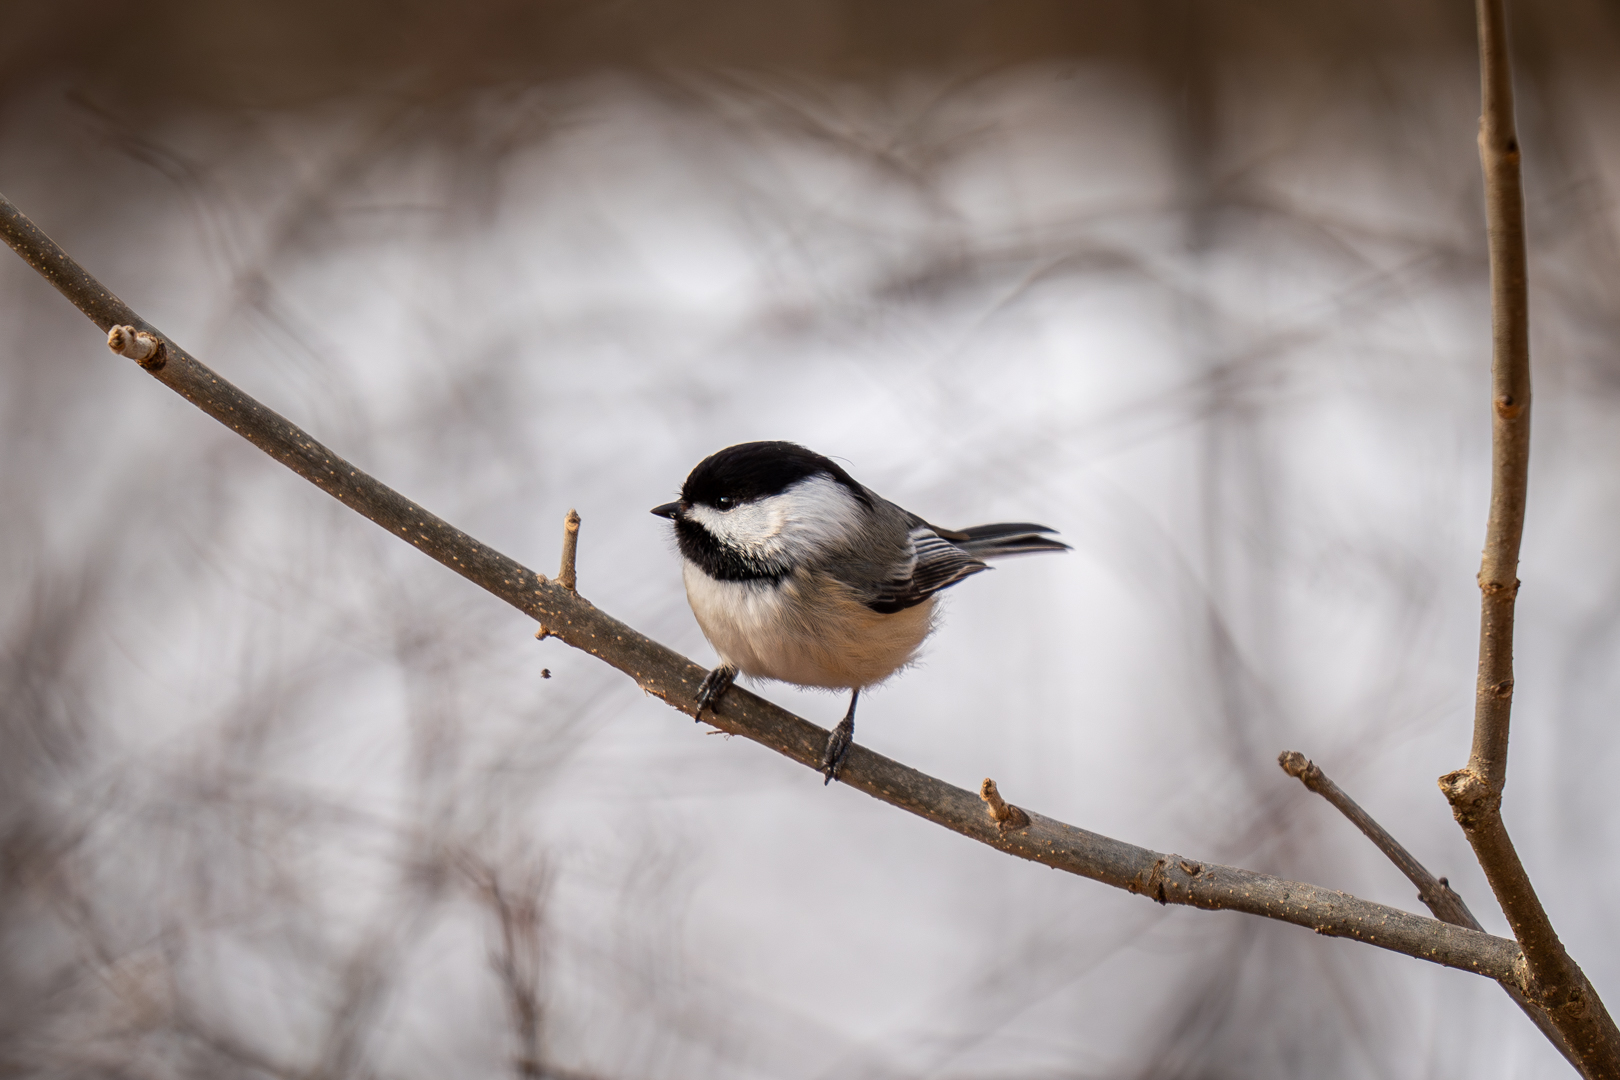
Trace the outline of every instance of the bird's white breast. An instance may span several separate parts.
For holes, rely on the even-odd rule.
[[[776,583],[764,581],[718,581],[687,561],[684,576],[689,602],[703,632],[722,658],[746,674],[807,686],[854,689],[879,683],[910,663],[933,627],[934,599],[890,615],[873,612],[845,585],[821,572],[797,570]]]

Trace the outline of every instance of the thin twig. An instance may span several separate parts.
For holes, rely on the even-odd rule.
[[[1514,676],[1512,657],[1517,574],[1527,495],[1531,400],[1525,229],[1519,147],[1515,124],[1504,0],[1476,0],[1481,70],[1482,111],[1479,141],[1485,193],[1492,303],[1492,484],[1485,545],[1479,577],[1482,605],[1474,732],[1468,766],[1441,777],[1439,782],[1524,953],[1533,994],[1545,1002],[1554,1021],[1595,1076],[1620,1078],[1620,1030],[1556,933],[1506,829],[1500,810],[1506,775]]]
[[[577,573],[576,564],[578,537],[581,519],[576,510],[570,509],[565,520],[565,532],[557,581],[562,587],[576,592]]]
[[[565,531],[561,553],[559,573],[556,579],[557,583],[571,592],[577,591],[577,571],[576,567],[578,536],[581,520],[576,510],[570,509],[565,519]],[[554,635],[543,622],[537,629],[534,636],[538,641]],[[551,677],[548,669],[541,673],[544,678]]]
[[[1297,751],[1285,751],[1279,757],[1279,766],[1337,809],[1370,839],[1418,889],[1418,897],[1439,920],[1478,930],[1484,929],[1446,879],[1435,877],[1401,844],[1313,762]],[[1554,1023],[1544,1007],[1532,1000],[1522,987],[1510,982],[1501,984],[1507,993],[1543,1034],[1582,1076],[1591,1076],[1573,1047]]]
[[[146,331],[165,344],[169,360],[151,375],[349,507],[539,622],[552,634],[630,675],[643,690],[691,716],[706,669],[646,637],[566,589],[470,537],[337,456],[305,432],[224,380],[146,322],[74,262],[17,209],[0,195],[0,236],[105,332],[120,324]],[[1517,943],[1320,887],[1233,867],[1206,864],[1120,842],[1031,812],[1029,827],[1004,833],[985,812],[979,796],[855,745],[839,778],[848,786],[1004,852],[1169,903],[1208,909],[1238,911],[1304,926],[1328,936],[1345,937],[1502,981],[1519,981],[1522,953]],[[721,730],[749,738],[819,773],[828,731],[737,687],[704,717]]]
[[[1278,763],[1285,772],[1298,779],[1310,790],[1320,795],[1360,829],[1418,889],[1418,897],[1438,919],[1455,924],[1483,929],[1461,898],[1444,879],[1437,879],[1388,832],[1333,781],[1313,762],[1297,751],[1286,751],[1279,755]]]

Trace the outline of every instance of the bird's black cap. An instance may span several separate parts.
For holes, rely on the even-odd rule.
[[[747,502],[779,493],[801,480],[824,474],[842,484],[863,502],[869,501],[869,495],[842,467],[826,457],[793,443],[782,441],[760,441],[734,445],[709,456],[693,469],[682,488],[682,503],[720,506],[722,498],[734,503]]]

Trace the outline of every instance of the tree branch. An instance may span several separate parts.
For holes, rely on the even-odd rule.
[[[161,363],[144,362],[148,373],[349,507],[542,624],[547,632],[627,673],[642,689],[689,715],[706,670],[606,614],[575,593],[487,547],[343,460],[305,432],[224,380],[144,320],[80,267],[1,195],[0,232],[16,251],[104,331],[123,325],[151,335],[161,346]],[[1234,867],[1207,864],[1121,842],[1030,812],[1028,825],[1003,830],[978,796],[856,745],[839,777],[846,785],[998,850],[1157,900],[1211,910],[1232,910],[1279,920],[1510,983],[1522,983],[1522,954],[1518,943],[1323,888]],[[751,739],[818,772],[828,732],[737,687],[706,718],[722,730]]]
[[[1510,66],[1507,51],[1504,0],[1477,0],[1483,107],[1478,141],[1484,176],[1491,287],[1493,355],[1492,366],[1492,481],[1486,541],[1478,579],[1482,594],[1481,646],[1476,691],[1476,723],[1468,768],[1493,791],[1500,793],[1505,783],[1513,682],[1512,640],[1518,564],[1527,496],[1531,395],[1528,332],[1526,252],[1519,148],[1515,128]]]
[[[1286,751],[1279,756],[1279,764],[1284,771],[1300,780],[1306,788],[1320,795],[1360,829],[1397,867],[1417,887],[1419,899],[1442,921],[1479,930],[1484,929],[1446,879],[1436,878],[1402,845],[1313,762],[1297,751]],[[1581,1076],[1591,1076],[1575,1049],[1554,1023],[1544,1007],[1532,1000],[1521,986],[1504,982],[1504,990]]]
[[[1504,0],[1476,0],[1481,70],[1482,111],[1479,144],[1484,181],[1492,302],[1492,480],[1486,539],[1479,576],[1482,606],[1474,733],[1468,766],[1441,777],[1439,782],[1516,937],[1524,949],[1532,995],[1544,1002],[1551,1017],[1595,1075],[1620,1078],[1620,1033],[1597,994],[1563,946],[1519,858],[1501,816],[1514,682],[1512,651],[1518,564],[1526,505],[1531,400],[1525,231],[1519,148],[1515,125]]]
[[[1346,817],[1374,843],[1418,889],[1418,897],[1438,919],[1454,924],[1483,929],[1461,898],[1444,879],[1436,879],[1401,844],[1334,782],[1313,762],[1297,751],[1284,751],[1277,761],[1286,773],[1300,780],[1306,788],[1320,795]]]

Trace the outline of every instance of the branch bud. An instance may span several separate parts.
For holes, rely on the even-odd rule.
[[[135,361],[147,370],[155,370],[162,367],[167,357],[165,347],[161,341],[149,333],[137,330],[131,326],[114,326],[109,332],[107,342],[110,349],[118,354]]]

